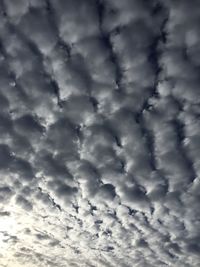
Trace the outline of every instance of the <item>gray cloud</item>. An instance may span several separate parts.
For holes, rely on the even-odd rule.
[[[200,39],[199,35],[200,7],[198,0],[190,1],[157,0],[153,1],[129,0],[86,0],[46,0],[42,1],[34,0],[1,0],[0,5],[0,156],[0,265],[7,267],[16,266],[28,266],[32,267],[45,266],[134,267],[168,266],[199,267],[200,241],[199,183],[200,169],[199,158],[200,154],[199,91]]]

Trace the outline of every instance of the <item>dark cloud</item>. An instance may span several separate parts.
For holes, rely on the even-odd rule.
[[[8,201],[9,203],[9,199],[12,197],[13,193],[13,192],[10,187],[6,186],[1,186],[0,189],[0,199],[2,203],[6,203]]]
[[[108,198],[106,199],[110,199],[112,200],[116,195],[115,191],[115,187],[111,184],[105,184],[101,186],[100,187],[98,191],[98,196],[99,194],[101,198],[105,199]]]
[[[32,210],[32,204],[26,199],[21,195],[20,195],[18,196],[17,196],[16,200],[16,204],[17,204],[25,210],[28,211]]]
[[[10,216],[10,213],[7,211],[1,211],[0,214],[0,216]]]
[[[10,165],[13,159],[13,157],[10,150],[8,146],[3,144],[0,144],[0,168],[3,169],[7,169]]]
[[[0,2],[0,178],[0,240],[1,254],[0,265],[7,267],[16,266],[46,266],[135,267],[168,266],[199,267],[200,241],[199,183],[200,167],[199,161],[200,151],[199,67],[200,63],[199,35],[200,5],[198,0],[189,1],[155,0],[151,1],[135,0],[28,0],[8,0]]]

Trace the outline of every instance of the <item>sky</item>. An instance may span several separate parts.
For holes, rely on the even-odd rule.
[[[0,267],[178,267],[200,267],[200,262],[200,89],[200,0],[194,0],[0,0]]]

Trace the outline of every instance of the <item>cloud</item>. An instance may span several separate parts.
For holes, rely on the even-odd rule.
[[[28,211],[32,210],[32,205],[28,200],[23,197],[24,196],[19,195],[18,197],[17,195],[16,203],[24,209]]]
[[[1,187],[0,188],[0,198],[2,203],[6,203],[10,198],[13,194],[12,190],[7,186],[3,186]],[[3,212],[2,214],[4,214]]]
[[[200,60],[199,45],[200,41],[199,34],[200,6],[198,0],[194,0],[192,4],[185,0],[181,1],[99,0],[59,0],[30,0],[0,1],[0,97],[0,241],[1,253],[0,265],[7,267],[16,266],[25,266],[36,267],[41,266],[126,267],[176,266],[191,267],[199,266],[199,226],[200,222],[199,201],[200,152],[199,95],[199,68]]]

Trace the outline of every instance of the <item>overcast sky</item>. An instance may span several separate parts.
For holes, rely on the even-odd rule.
[[[200,60],[200,0],[0,0],[0,267],[196,267],[200,267]]]

